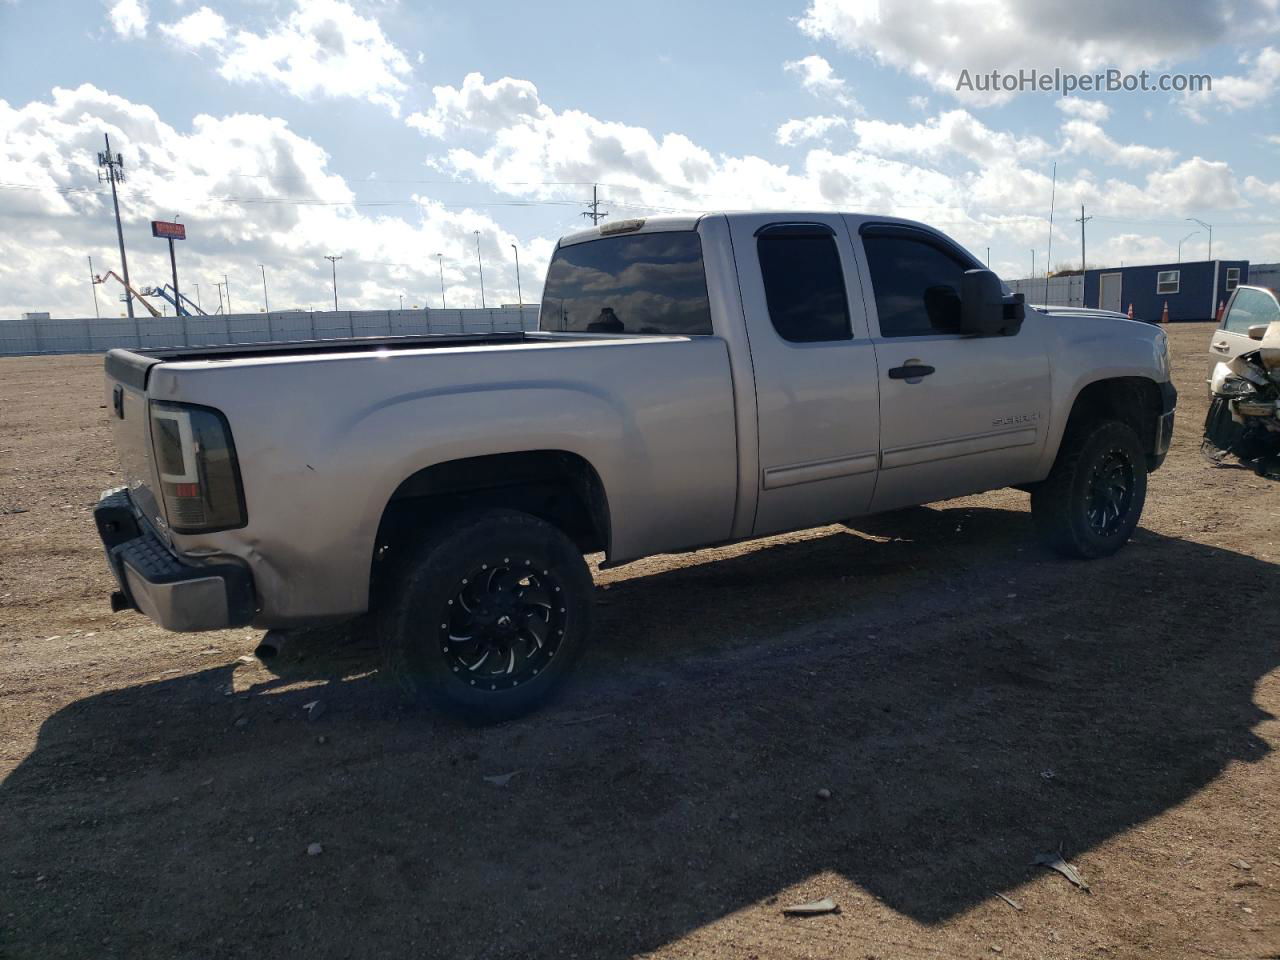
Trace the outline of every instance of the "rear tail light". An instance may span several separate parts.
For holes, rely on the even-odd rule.
[[[247,519],[237,459],[229,426],[221,413],[211,408],[174,402],[152,401],[150,405],[151,428],[154,454],[169,528],[178,533],[209,532],[245,526]]]

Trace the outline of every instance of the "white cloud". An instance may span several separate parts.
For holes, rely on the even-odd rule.
[[[344,97],[363,100],[384,107],[398,117],[400,99],[407,87],[405,79],[412,71],[405,54],[385,36],[377,20],[361,15],[345,0],[295,0],[296,6],[288,16],[260,34],[246,29],[229,30],[221,15],[205,8],[160,29],[172,40],[187,49],[214,48],[222,56],[218,73],[230,82],[268,82],[299,98]]]
[[[1063,147],[1066,152],[1091,155],[1110,163],[1133,167],[1166,166],[1176,158],[1176,152],[1167,148],[1158,148],[1135,144],[1120,144],[1107,135],[1098,124],[1082,119],[1072,119],[1063,123]]]
[[[137,286],[163,283],[168,277],[167,247],[151,238],[148,221],[177,214],[188,226],[188,239],[179,251],[179,277],[189,292],[200,282],[205,308],[217,303],[213,283],[228,274],[236,309],[257,309],[261,284],[257,263],[266,264],[273,308],[324,306],[330,295],[327,253],[342,254],[338,282],[343,306],[385,308],[398,304],[397,294],[404,292],[407,304],[440,304],[435,252],[442,252],[450,306],[479,305],[474,230],[480,230],[488,302],[515,302],[516,288],[510,244],[519,239],[481,212],[446,207],[426,197],[413,197],[395,212],[350,206],[356,195],[344,179],[330,170],[328,155],[320,145],[292,131],[283,119],[258,115],[196,116],[185,129],[169,125],[151,108],[87,85],[53,91],[51,98],[13,108],[0,99],[0,158],[11,182],[34,185],[40,189],[0,189],[0,317],[34,309],[91,317],[92,299],[85,276],[85,255],[93,255],[96,271],[119,270],[110,194],[97,180],[96,157],[106,130],[114,150],[123,154],[128,175],[120,194],[131,276]],[[548,239],[521,243],[520,254],[526,300],[534,296],[552,244]],[[106,286],[98,291],[108,317],[124,309],[113,299],[120,289]]]
[[[1227,75],[1213,77],[1212,90],[1184,93],[1181,105],[1185,113],[1197,120],[1204,120],[1209,112],[1219,110],[1230,112],[1255,106],[1271,100],[1280,90],[1280,50],[1267,46],[1252,58],[1245,58],[1241,61],[1249,68],[1244,75]]]
[[[1266,201],[1280,204],[1280,181],[1271,182],[1269,183],[1253,176],[1248,176],[1244,182],[1244,188],[1247,193],[1257,196]]]
[[[578,110],[557,110],[542,101],[534,84],[508,77],[490,82],[473,73],[458,87],[439,87],[432,108],[409,121],[427,134],[447,137],[447,147],[427,161],[441,171],[482,183],[513,197],[564,202],[580,199],[584,184],[599,183],[614,215],[725,209],[836,209],[894,214],[936,224],[976,251],[988,245],[1043,245],[1051,190],[1049,161],[1056,147],[1039,138],[990,128],[962,109],[947,111],[914,125],[868,120],[847,121],[856,145],[843,151],[815,145],[798,161],[784,164],[749,155],[715,154],[680,133],[657,134],[645,128],[604,120]],[[1235,209],[1244,204],[1229,166],[1197,157],[1175,165],[1172,157],[1146,147],[1117,145],[1103,135],[1101,145],[1135,163],[1140,159],[1158,167],[1137,180],[1098,177],[1086,170],[1060,171],[1057,187],[1059,206],[1086,203],[1090,213],[1119,218],[1166,219],[1212,209]],[[1072,234],[1059,223],[1057,242],[1070,243]]]
[[[873,153],[883,155],[907,155],[937,158],[950,152],[977,163],[989,163],[1008,158],[1032,160],[1044,157],[1049,151],[1048,144],[1038,137],[1017,135],[992,130],[964,109],[957,109],[941,113],[921,123],[909,125],[873,120],[858,120],[852,125],[860,147]]]
[[[908,102],[911,107],[922,112],[927,110],[929,106],[929,97],[921,95],[914,95],[908,98]]]
[[[829,116],[813,116],[804,118],[789,120],[779,126],[775,135],[777,142],[781,145],[788,146],[809,140],[822,139],[834,129],[847,126],[847,122],[843,117]]]
[[[1069,115],[1095,122],[1105,121],[1110,115],[1110,107],[1101,101],[1084,99],[1076,96],[1064,96],[1055,101],[1056,108]]]
[[[227,23],[223,17],[206,6],[202,7],[172,24],[161,24],[159,28],[162,33],[180,46],[195,51],[205,46],[219,49],[228,36]]]
[[[108,10],[108,18],[112,28],[119,37],[130,39],[139,38],[145,36],[148,20],[148,11],[144,0],[118,0]]]
[[[810,38],[831,40],[847,50],[860,53],[924,79],[937,88],[972,102],[995,102],[1012,97],[955,90],[962,68],[976,74],[998,69],[1005,72],[1034,67],[1084,72],[1120,65],[1129,70],[1160,65],[1232,40],[1280,30],[1280,9],[1273,0],[1136,0],[1118,5],[1110,0],[1079,0],[1069,4],[1056,0],[916,0],[910,4],[883,0],[812,0],[799,25]]]
[[[830,63],[823,57],[816,55],[810,55],[799,60],[787,62],[784,66],[785,70],[799,75],[803,88],[817,97],[830,100],[856,114],[860,115],[864,110],[852,94],[846,81],[836,75]]]

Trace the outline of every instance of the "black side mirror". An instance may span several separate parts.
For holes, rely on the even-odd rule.
[[[1025,315],[1024,298],[1020,293],[1006,297],[998,277],[991,270],[979,269],[966,270],[962,278],[961,303],[961,333],[985,337],[1017,334]]]

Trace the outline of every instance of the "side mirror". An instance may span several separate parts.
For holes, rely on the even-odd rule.
[[[1247,333],[1250,340],[1260,341],[1264,339],[1269,326],[1269,324],[1256,324],[1248,327]]]
[[[961,333],[984,337],[1017,334],[1025,315],[1024,298],[1019,294],[1005,297],[1000,281],[992,271],[983,269],[972,269],[965,272],[962,279],[961,302]]]

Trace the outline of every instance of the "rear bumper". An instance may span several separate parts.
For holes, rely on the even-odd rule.
[[[256,598],[251,572],[241,564],[223,559],[211,563],[192,564],[178,558],[148,529],[139,523],[125,488],[104,493],[93,513],[110,567],[121,589],[112,599],[112,609],[136,609],[166,629],[185,632],[221,629],[249,625],[256,612]]]

